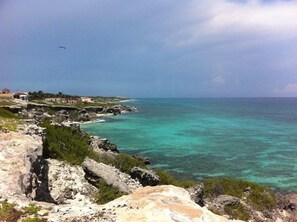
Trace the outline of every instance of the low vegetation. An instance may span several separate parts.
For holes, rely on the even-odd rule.
[[[44,222],[48,220],[37,218],[39,217],[33,216],[35,217],[27,217],[22,220],[22,222]]]
[[[23,214],[21,211],[15,209],[16,204],[7,202],[8,201],[0,201],[0,221],[11,222],[17,222],[18,220]]]
[[[231,217],[233,219],[237,219],[245,221],[248,221],[251,217],[250,213],[246,210],[242,204],[239,203],[233,206],[225,206],[224,209],[225,213]]]
[[[245,201],[259,211],[270,210],[276,205],[276,199],[272,191],[267,188],[267,187],[254,183],[242,180],[238,180],[229,178],[213,178],[204,180],[205,190],[205,196],[213,198],[217,197],[220,195],[225,194],[233,196],[240,198],[245,198]]]
[[[5,109],[0,107],[0,130],[3,129],[3,130],[16,131],[17,129],[17,128],[21,122],[21,120],[15,115],[9,111]]]
[[[33,203],[29,204],[30,205],[22,208],[26,214],[33,215],[37,214],[39,210],[40,211],[42,209],[41,206],[39,206],[35,204],[31,204]]]
[[[131,170],[134,166],[139,167],[146,169],[147,168],[144,162],[129,155],[124,153],[121,153],[113,156],[105,155],[98,155],[96,154],[90,157],[98,162],[101,162],[105,164],[114,166],[115,167],[121,171],[129,174]]]
[[[42,219],[37,216],[38,211],[40,211],[41,207],[34,204],[30,204],[29,206],[24,207],[20,210],[16,209],[17,205],[14,203],[10,203],[6,201],[0,201],[0,221],[11,222],[15,222],[19,221],[26,222],[43,222],[47,221],[46,219]]]
[[[5,98],[1,98],[0,101],[0,106],[7,106],[16,105],[16,103],[12,100],[14,99],[7,98],[3,99]]]
[[[127,154],[121,153],[114,156],[104,155],[100,155],[92,151],[89,147],[89,135],[83,135],[79,130],[75,130],[68,127],[62,126],[56,126],[52,125],[48,122],[44,122],[42,125],[45,129],[44,150],[44,154],[45,158],[52,158],[56,159],[63,160],[71,164],[81,164],[87,156],[97,161],[114,166],[123,172],[129,173],[131,169],[135,166],[146,168],[145,164],[141,161]]]
[[[160,179],[160,184],[163,185],[172,185],[180,187],[186,188],[197,185],[197,181],[187,180],[180,181],[175,178],[175,177],[165,170],[159,169],[157,169],[155,170]]]
[[[49,122],[45,122],[41,125],[46,128],[45,129],[44,150],[43,150],[45,158],[52,158],[56,159],[63,160],[71,164],[81,164],[85,158],[91,154],[88,144],[88,136],[80,135],[77,131],[72,129],[68,127],[51,125]]]
[[[109,202],[117,198],[127,194],[128,193],[122,192],[119,189],[107,184],[104,180],[100,180],[97,185],[98,190],[99,188],[99,192],[96,196],[95,199],[96,203],[100,204],[104,204]]]

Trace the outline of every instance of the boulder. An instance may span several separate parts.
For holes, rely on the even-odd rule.
[[[240,203],[240,199],[236,197],[228,195],[222,195],[218,196],[215,200],[216,204],[222,206],[233,206],[239,203]]]
[[[125,173],[121,172],[117,169],[115,167],[111,166],[101,163],[99,163],[87,157],[86,158],[82,164],[82,166],[86,174],[85,177],[88,181],[93,182],[97,180],[103,179],[106,183],[112,186],[117,188],[121,191],[127,193],[131,193],[137,188],[141,187],[141,184],[137,181],[131,178],[131,176]]]
[[[204,184],[202,183],[200,184],[199,184],[193,187],[191,187],[187,189],[190,194],[192,200],[199,205],[203,207],[204,205],[204,199],[203,201],[204,195]]]
[[[158,175],[152,170],[148,170],[138,167],[133,167],[130,174],[132,178],[137,179],[138,179],[140,183],[144,186],[155,186],[159,184],[160,183],[160,179]]]

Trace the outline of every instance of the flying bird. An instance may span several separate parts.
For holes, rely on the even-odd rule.
[[[66,49],[66,47],[64,46],[58,46],[58,48],[62,49]]]

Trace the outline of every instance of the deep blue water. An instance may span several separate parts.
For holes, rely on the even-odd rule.
[[[121,151],[151,157],[153,167],[165,168],[180,178],[191,178],[200,179],[209,177],[226,176],[241,178],[268,185],[274,188],[297,192],[297,98],[232,98],[216,99],[135,99],[126,104],[138,107],[138,112],[105,118],[105,122],[86,124],[80,126],[87,132],[104,137],[117,144]]]

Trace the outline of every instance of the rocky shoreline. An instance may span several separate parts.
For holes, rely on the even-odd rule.
[[[258,210],[248,201],[257,188],[245,187],[242,198],[219,193],[215,198],[206,195],[207,188],[201,183],[186,189],[171,185],[162,185],[160,174],[147,168],[135,166],[128,170],[123,170],[124,161],[117,167],[86,156],[81,164],[72,165],[62,160],[48,158],[44,156],[46,130],[38,124],[43,121],[50,121],[56,128],[65,127],[70,129],[78,135],[85,136],[77,121],[90,121],[96,119],[99,115],[110,113],[114,115],[135,109],[122,105],[118,105],[101,109],[95,108],[73,110],[79,113],[75,117],[71,117],[71,110],[67,110],[63,107],[55,107],[51,114],[46,111],[49,107],[41,105],[31,105],[20,108],[11,107],[3,107],[17,114],[24,119],[17,132],[4,130],[0,131],[0,176],[1,180],[0,185],[0,221],[23,221],[29,218],[39,221],[210,221],[230,221],[235,218],[234,209],[239,211],[236,206],[244,207],[244,212],[249,212],[249,218],[245,221],[296,221],[297,215],[297,194],[276,195],[276,204],[268,210]],[[115,144],[110,143],[108,139],[104,139],[94,136],[88,136],[88,148],[94,155],[114,160],[122,155]],[[96,195],[104,194],[104,189],[97,186],[101,181],[125,195],[105,204],[96,203]],[[9,203],[14,203],[10,210],[19,217],[13,217],[9,212],[5,214],[3,208]],[[143,157],[130,156],[133,160],[140,161],[145,165],[149,164],[149,160]],[[32,214],[24,210],[31,206],[39,206],[38,211]],[[228,215],[228,209],[232,209],[233,216]],[[213,212],[219,213],[222,217],[213,213]],[[270,196],[269,192],[263,195]]]

